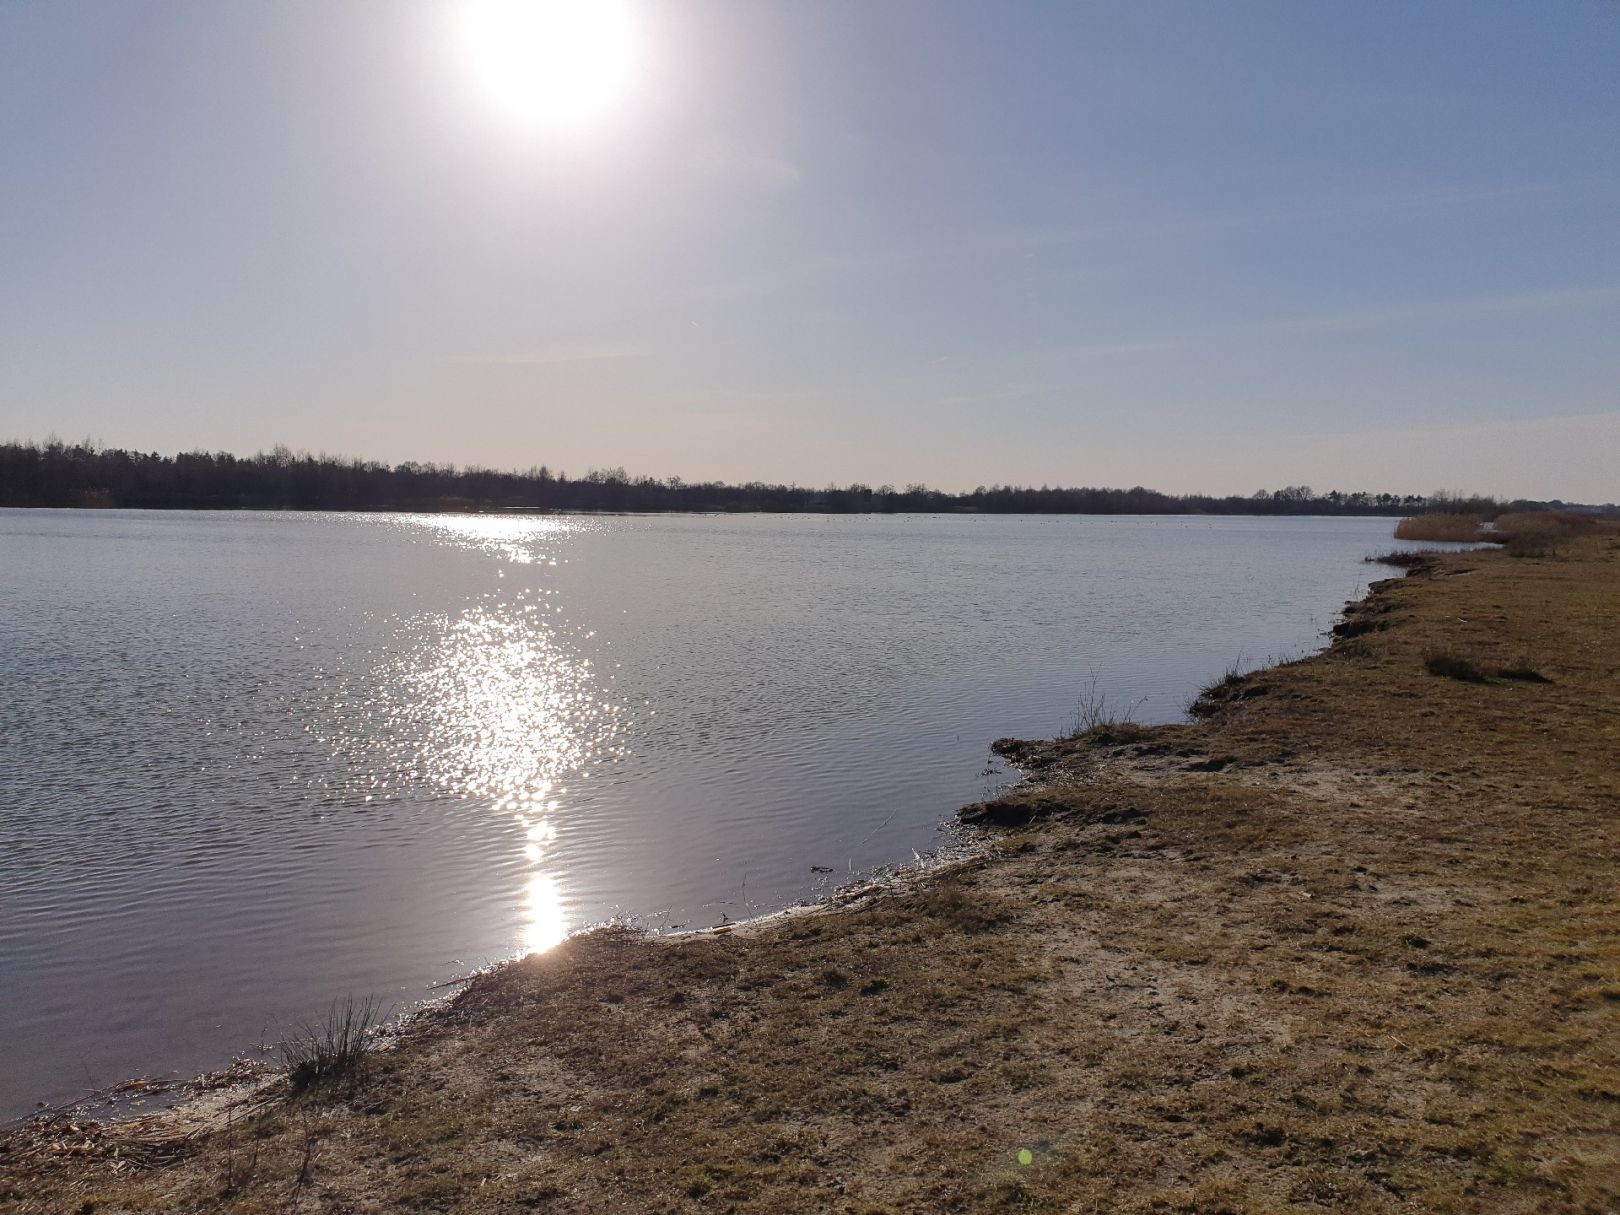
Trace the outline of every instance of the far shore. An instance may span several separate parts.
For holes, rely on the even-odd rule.
[[[1373,582],[1320,655],[1211,683],[1191,724],[1145,727],[1099,715],[1072,738],[997,743],[1029,779],[961,815],[982,841],[970,854],[819,910],[663,940],[609,928],[477,976],[389,1042],[297,1080],[275,1073],[181,1111],[114,1123],[58,1111],[0,1138],[0,1212],[311,1211],[983,1212],[1603,1212],[1620,1208],[1620,648],[1620,526],[1600,524],[1516,546],[1402,558],[1410,573]]]
[[[767,513],[897,514],[901,513],[1142,515],[1171,514],[1393,517],[1439,511],[1486,515],[1553,508],[1620,518],[1620,504],[1586,505],[1445,494],[1419,495],[1354,489],[1319,492],[1301,484],[1243,494],[1167,493],[1143,487],[984,485],[955,493],[917,483],[808,486],[751,480],[740,483],[628,474],[623,468],[593,469],[578,478],[540,464],[523,470],[406,461],[398,464],[278,448],[244,457],[227,452],[188,451],[167,455],[84,443],[0,441],[0,507],[220,510],[396,511],[400,512]]]

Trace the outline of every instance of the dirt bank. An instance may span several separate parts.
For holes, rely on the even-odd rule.
[[[39,1127],[0,1144],[0,1209],[8,1211],[843,1211],[1614,1211],[1620,1199],[1620,539],[1610,531],[1529,560],[1494,552],[1450,554],[1373,588],[1324,655],[1223,684],[1196,726],[1103,729],[1082,740],[1008,746],[1040,781],[969,814],[993,826],[987,852],[916,887],[853,908],[672,944],[609,931],[482,977],[353,1081],[273,1104],[222,1129],[181,1139],[148,1125],[136,1165],[114,1156],[121,1132]]]

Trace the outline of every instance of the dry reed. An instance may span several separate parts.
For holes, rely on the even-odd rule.
[[[1428,513],[1400,519],[1394,531],[1395,539],[1448,542],[1471,542],[1481,539],[1481,531],[1484,520],[1479,515],[1446,513]]]

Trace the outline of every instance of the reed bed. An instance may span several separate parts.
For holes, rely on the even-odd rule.
[[[1500,516],[1493,522],[1488,534],[1489,538],[1505,542],[1517,537],[1532,537],[1555,539],[1564,539],[1591,533],[1599,527],[1599,521],[1592,517],[1564,511],[1510,512]]]
[[[1483,539],[1484,518],[1479,515],[1436,512],[1407,517],[1400,520],[1394,531],[1395,538],[1408,540],[1450,542],[1473,542]]]

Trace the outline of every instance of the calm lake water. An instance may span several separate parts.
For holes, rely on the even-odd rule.
[[[0,1118],[124,1079],[212,1069],[352,992],[405,1009],[442,982],[612,916],[658,927],[710,924],[811,899],[831,883],[941,845],[940,822],[1007,777],[987,762],[992,738],[1059,732],[1092,686],[1144,721],[1177,719],[1194,690],[1226,668],[1304,654],[1367,580],[1391,573],[1360,560],[1392,546],[1390,520],[1037,517],[536,517],[0,511]]]

